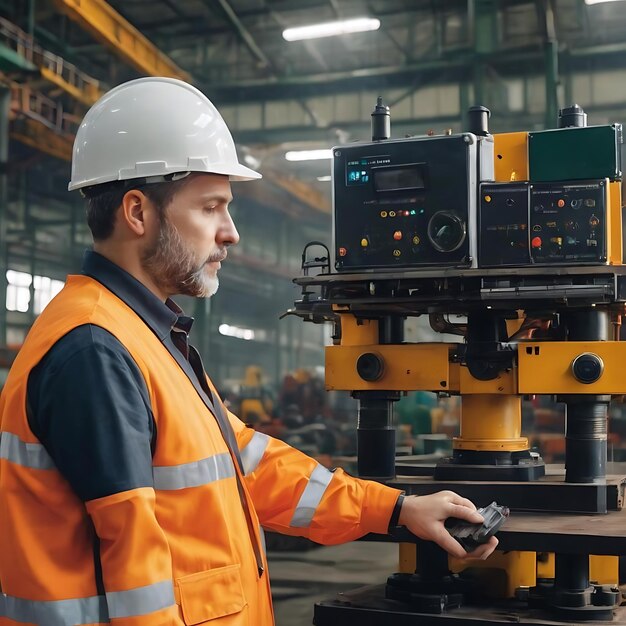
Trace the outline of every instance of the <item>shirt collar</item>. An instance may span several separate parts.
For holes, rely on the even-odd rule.
[[[169,299],[164,303],[143,284],[119,266],[93,250],[86,250],[83,259],[82,274],[95,279],[112,292],[130,307],[155,333],[161,341],[168,336],[174,326],[188,333],[193,322],[193,318],[184,315],[183,311],[173,300]]]

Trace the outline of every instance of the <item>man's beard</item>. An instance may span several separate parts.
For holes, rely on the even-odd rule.
[[[143,267],[150,275],[155,284],[165,293],[169,295],[185,295],[193,297],[209,297],[215,294],[219,286],[219,281],[217,275],[211,276],[206,273],[206,263],[222,261],[226,255],[225,249],[221,248],[204,260],[199,260],[190,247],[186,245],[177,229],[170,223],[166,217],[162,216],[160,226],[159,235],[155,243],[147,248],[144,252],[141,259]]]

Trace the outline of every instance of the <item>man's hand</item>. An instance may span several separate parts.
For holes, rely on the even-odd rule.
[[[442,491],[434,494],[423,496],[408,496],[404,498],[398,522],[400,526],[405,526],[410,532],[423,539],[433,541],[455,558],[486,559],[495,549],[499,541],[494,537],[471,553],[467,553],[463,548],[448,532],[444,526],[445,520],[450,517],[459,518],[472,523],[481,523],[483,519],[472,502],[451,491]]]

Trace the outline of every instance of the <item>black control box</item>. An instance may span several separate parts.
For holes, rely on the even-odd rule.
[[[337,147],[333,151],[333,194],[335,267],[339,271],[402,267],[442,266],[476,267],[476,207],[479,176],[492,180],[493,147],[492,138],[480,139],[469,133],[454,135],[422,137]]]
[[[541,265],[595,265],[607,263],[608,245],[608,179],[569,182],[535,183],[490,183],[481,185],[479,205],[479,266],[484,268],[495,267]]]

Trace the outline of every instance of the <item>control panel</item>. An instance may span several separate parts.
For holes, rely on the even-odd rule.
[[[463,134],[413,138],[334,148],[333,179],[335,266],[338,271],[377,268],[426,266],[448,266],[475,267],[476,251],[476,207],[479,170],[490,180],[493,168],[479,168],[478,143],[484,141],[469,133]],[[493,163],[493,142],[490,149],[485,156],[485,163]]]
[[[533,264],[594,265],[607,263],[608,215],[608,179],[584,181],[541,183],[490,183],[481,185],[479,212],[479,267],[517,266]]]

